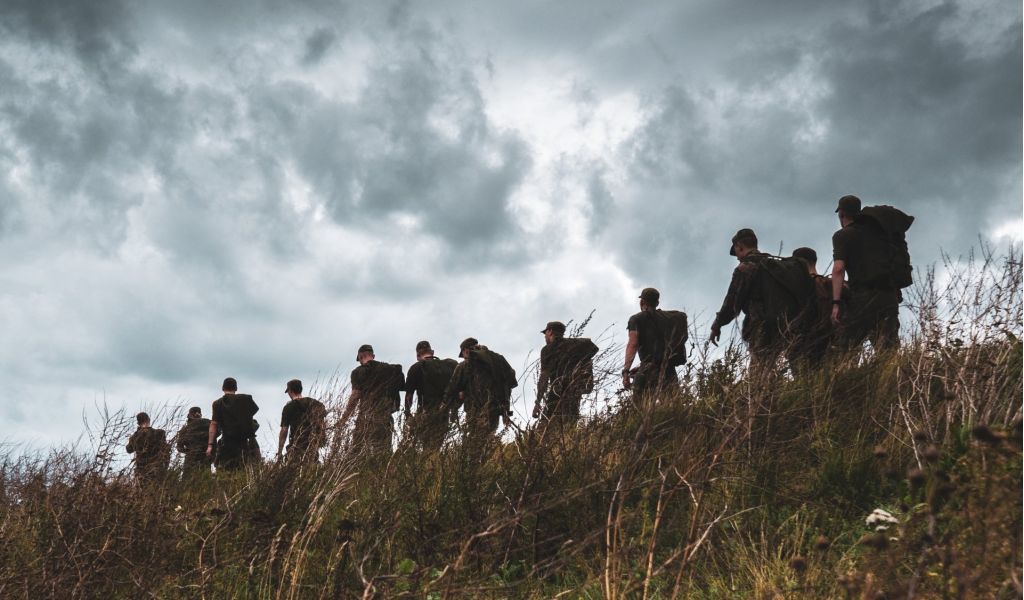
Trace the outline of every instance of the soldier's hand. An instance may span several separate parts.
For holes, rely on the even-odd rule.
[[[840,325],[840,305],[834,304],[832,307],[831,316],[831,320],[832,324],[837,326]]]
[[[502,416],[503,426],[508,427],[512,425],[512,422],[510,417],[507,413]]]
[[[719,327],[713,326],[711,329],[711,334],[709,340],[713,345],[717,346],[721,335],[721,331]]]
[[[212,458],[213,452],[213,445],[209,444],[207,447],[206,451],[206,455],[208,458]]]
[[[539,418],[541,414],[542,410],[541,404],[540,403],[536,403],[533,408],[532,417],[535,419]]]
[[[623,387],[626,391],[631,389],[631,378],[629,372],[623,372]]]

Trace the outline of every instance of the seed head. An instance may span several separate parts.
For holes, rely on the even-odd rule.
[[[917,488],[923,485],[926,480],[926,475],[920,468],[913,468],[908,471],[907,478],[912,487]]]
[[[807,563],[806,559],[802,556],[799,555],[792,558],[789,563],[790,568],[791,568],[798,573],[803,573],[807,567]]]
[[[917,430],[913,432],[913,439],[917,442],[924,442],[928,441],[929,437],[926,431],[922,430]]]
[[[881,445],[876,445],[873,450],[873,454],[875,458],[881,460],[887,457],[888,453],[886,449]]]
[[[939,460],[941,454],[938,448],[934,445],[930,443],[924,450],[922,454],[926,461],[933,463]]]
[[[829,538],[823,535],[819,535],[815,542],[815,548],[820,551],[824,552],[829,548],[830,544]]]
[[[976,425],[972,430],[972,435],[978,440],[993,446],[997,445],[1003,440],[985,424]]]

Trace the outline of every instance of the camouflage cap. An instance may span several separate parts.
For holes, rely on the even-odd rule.
[[[293,379],[287,382],[285,392],[302,393],[303,386],[301,381],[297,379]]]
[[[359,355],[365,352],[374,353],[372,345],[368,344],[362,344],[357,351],[357,355],[356,360],[358,361]]]
[[[427,351],[432,351],[431,345],[429,341],[424,340],[417,343],[415,349],[417,353]]]
[[[741,229],[732,237],[729,252],[730,256],[736,256],[734,247],[737,242],[743,240],[752,240],[752,242],[756,247],[757,241],[757,237],[754,231],[748,227]]]
[[[839,199],[837,207],[835,211],[837,213],[842,209],[844,213],[853,215],[859,213],[861,209],[861,201],[858,196],[850,195],[845,195]]]
[[[546,333],[549,329],[557,333],[565,333],[566,327],[564,323],[557,321],[552,321],[547,323],[546,327],[539,333]]]
[[[460,349],[459,354],[466,349],[471,348],[479,344],[478,340],[472,337],[464,339],[460,345]]]
[[[660,292],[656,289],[651,287],[647,287],[642,290],[640,294],[639,298],[647,302],[652,302],[657,303],[660,299]]]
[[[792,253],[792,257],[803,259],[809,263],[817,263],[817,255],[816,251],[808,247],[801,247],[796,249]]]

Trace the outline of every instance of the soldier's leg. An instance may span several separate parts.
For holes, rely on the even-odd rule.
[[[874,324],[869,335],[869,339],[873,347],[877,350],[894,350],[900,347],[899,330],[899,306],[901,293],[897,290],[877,291],[873,296],[873,316]]]

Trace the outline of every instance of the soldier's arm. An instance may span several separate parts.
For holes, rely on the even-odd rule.
[[[411,390],[406,390],[405,394],[404,405],[404,412],[410,415],[412,406],[414,392]]]
[[[360,395],[360,389],[353,388],[340,420],[341,426],[344,426],[354,411],[359,401]]]
[[[634,329],[628,331],[628,338],[625,353],[625,362],[622,374],[623,378],[623,385],[624,389],[630,389],[631,385],[630,372],[638,350],[638,331]]]
[[[129,438],[129,439],[128,443],[126,447],[126,451],[130,454],[135,452],[134,439],[134,435]]]
[[[212,456],[214,444],[217,436],[217,422],[211,418],[210,424],[208,430],[208,445],[206,451],[207,456]]]
[[[832,279],[831,283],[832,285],[832,304],[831,319],[834,324],[838,325],[840,321],[840,304],[839,302],[842,298],[843,287],[845,276],[845,260],[838,259],[833,262]]]
[[[533,411],[533,418],[539,418],[542,406],[549,382],[550,377],[546,369],[545,370],[542,365],[538,378],[536,399]]]
[[[279,431],[279,435],[277,456],[280,458],[283,453],[284,448],[287,440],[288,432],[288,426],[282,426]]]
[[[179,453],[186,453],[188,450],[187,439],[187,435],[186,428],[182,428],[178,433],[175,438],[175,446]]]

